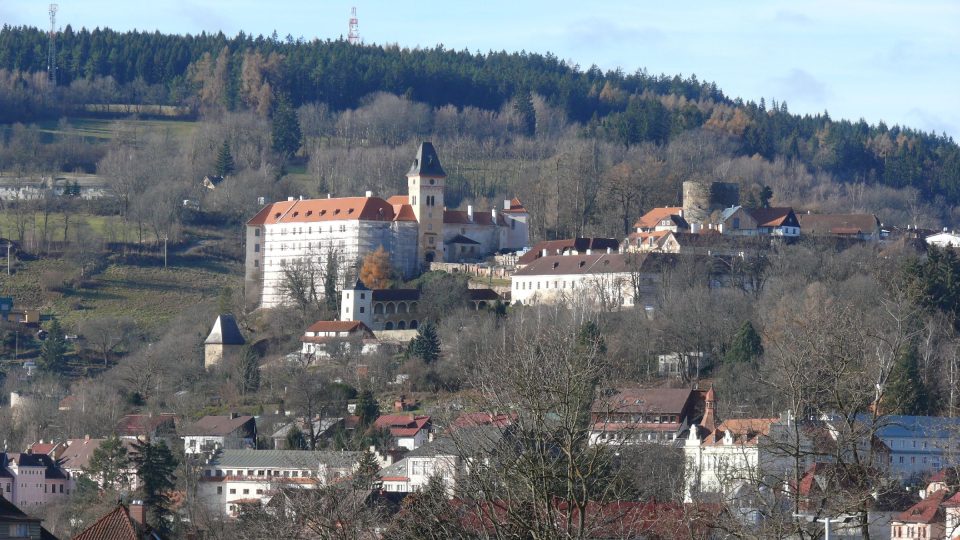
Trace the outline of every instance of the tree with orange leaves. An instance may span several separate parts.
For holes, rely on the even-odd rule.
[[[361,267],[359,276],[364,285],[370,289],[382,289],[387,288],[391,285],[394,273],[389,254],[388,254],[381,245],[377,250],[369,254],[365,257]]]

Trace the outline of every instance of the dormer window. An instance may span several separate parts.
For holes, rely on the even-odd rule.
[[[355,209],[352,208],[348,209],[348,214],[352,214],[354,210]]]
[[[299,214],[300,213],[296,211],[292,214],[294,216],[292,217],[297,217]]]
[[[334,214],[337,215],[342,211],[339,208],[334,210]]]
[[[553,269],[554,269],[558,268],[559,264],[559,262],[554,262],[553,265]]]
[[[585,266],[585,261],[581,260],[580,262],[579,260],[579,267],[582,268]]]
[[[310,216],[314,213],[313,212],[312,210],[308,210],[306,213],[306,216]]]
[[[281,214],[282,213],[279,212],[275,213],[275,218],[280,218]]]
[[[326,211],[325,209],[320,211],[320,216],[322,216],[326,214],[327,213],[327,209]]]

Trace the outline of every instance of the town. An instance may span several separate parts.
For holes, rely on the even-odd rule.
[[[944,130],[835,118],[801,100],[734,98],[692,74],[684,77],[581,66],[553,55],[365,44],[354,7],[345,38],[326,40],[246,34],[88,30],[68,5],[49,4],[50,30],[3,24],[0,40],[0,539],[371,539],[960,538],[960,230],[960,146]],[[788,35],[797,17],[768,23]]]

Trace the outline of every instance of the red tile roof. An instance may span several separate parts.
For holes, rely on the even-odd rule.
[[[87,468],[93,453],[107,439],[99,438],[83,439],[71,439],[67,441],[67,446],[57,458],[62,461],[63,467],[73,470]],[[122,441],[128,453],[133,453],[133,441],[127,439]]]
[[[797,215],[803,234],[821,235],[826,234],[849,235],[862,233],[867,234],[873,234],[880,226],[879,220],[875,214],[805,214],[801,213]]]
[[[407,215],[412,216],[412,210],[409,214],[403,211],[404,204],[393,205],[380,198],[374,197],[346,197],[326,199],[311,199],[275,202],[266,206],[255,216],[248,221],[247,225],[259,225],[285,223],[307,223],[340,220],[394,221],[408,220]]]
[[[504,209],[503,212],[508,213],[527,213],[527,211],[520,200],[516,197],[510,200],[510,209]]]
[[[28,453],[50,455],[53,451],[53,450],[59,446],[59,443],[34,443],[28,447]]]
[[[734,444],[750,446],[758,444],[760,437],[768,435],[770,431],[771,425],[779,420],[779,418],[758,418],[756,419],[732,419],[724,421],[711,433],[703,440],[702,444],[707,445],[717,445],[721,444],[726,433],[729,431],[733,438]]]
[[[409,414],[407,415],[382,415],[374,422],[374,426],[380,429],[388,429],[393,437],[413,437],[420,431],[429,427],[431,416],[417,416]]]
[[[755,208],[747,209],[751,216],[757,223],[757,227],[776,227],[783,226],[793,212],[792,208],[786,207],[771,207],[769,208]]]
[[[624,413],[666,413],[681,414],[693,395],[693,390],[689,388],[622,388],[610,394],[598,397],[591,408],[593,413],[607,413],[611,412]]]
[[[660,221],[673,215],[681,215],[683,210],[682,207],[660,207],[652,209],[642,216],[638,220],[634,225],[634,229],[639,228],[655,228]]]
[[[156,415],[140,414],[130,414],[123,416],[114,429],[118,436],[135,436],[148,434],[152,434],[160,427],[168,424],[172,432],[175,427],[175,422],[176,416],[172,413],[161,413]]]
[[[409,205],[409,197],[405,195],[395,195],[387,198],[386,201],[388,203],[395,206],[398,205]]]
[[[941,508],[941,504],[944,500],[947,494],[947,490],[938,490],[895,517],[893,521],[905,523],[914,523],[929,524],[935,522],[944,520],[944,513]]]
[[[464,413],[457,417],[450,425],[447,431],[454,431],[458,429],[485,426],[490,425],[500,428],[508,426],[512,423],[512,419],[516,417],[516,414],[509,415],[505,414],[494,414],[487,412],[474,412],[472,413]]]
[[[140,540],[142,533],[142,527],[135,522],[130,516],[127,507],[121,504],[74,537],[73,540]]]

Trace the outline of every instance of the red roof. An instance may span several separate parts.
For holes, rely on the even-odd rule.
[[[386,199],[387,203],[395,206],[398,205],[409,205],[409,197],[404,195],[394,195]]]
[[[393,437],[412,437],[422,430],[428,428],[431,418],[430,416],[417,416],[410,414],[405,415],[382,415],[374,422],[374,426],[380,429],[388,429]]]
[[[408,214],[403,211],[404,204],[393,205],[378,197],[345,197],[326,199],[311,199],[275,202],[266,206],[255,216],[246,223],[250,225],[259,225],[285,223],[306,223],[341,220],[396,221],[409,219],[399,216],[400,214],[412,216],[412,211]]]
[[[659,207],[652,209],[638,219],[638,221],[634,224],[634,228],[647,228],[652,229],[656,227],[660,221],[674,215],[680,216],[683,210],[682,207]]]
[[[127,507],[121,504],[105,515],[73,538],[73,540],[140,540],[142,527],[130,517]]]
[[[944,520],[944,514],[941,510],[941,504],[944,500],[947,494],[947,490],[938,490],[928,496],[905,511],[897,515],[894,519],[895,522],[910,523],[920,523],[927,524]]]
[[[28,447],[28,453],[49,455],[60,445],[57,443],[34,443]]]
[[[792,208],[786,207],[770,207],[768,208],[752,208],[747,210],[751,216],[757,223],[757,227],[776,227],[783,226],[793,212]]]
[[[520,200],[516,197],[510,200],[510,209],[504,209],[503,212],[508,213],[527,213],[527,211]]]
[[[175,414],[171,413],[161,413],[156,415],[140,414],[130,414],[123,416],[114,429],[119,436],[136,436],[140,435],[151,434],[164,424],[169,424],[170,428],[175,428]]]

